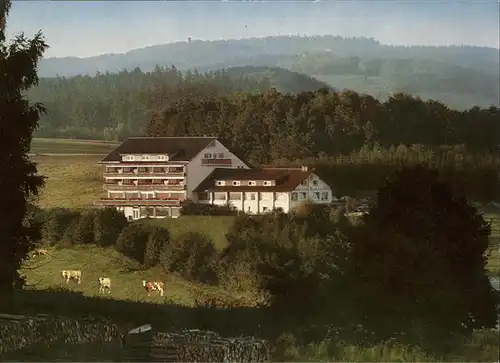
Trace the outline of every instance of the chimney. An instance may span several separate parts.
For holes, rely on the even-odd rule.
[[[303,172],[307,172],[308,170],[308,166],[301,166],[301,171]]]

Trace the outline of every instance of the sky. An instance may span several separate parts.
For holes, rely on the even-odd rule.
[[[38,1],[14,0],[7,24],[8,37],[23,31],[28,37],[41,29],[50,47],[45,57],[62,57],[69,56],[86,57],[109,53],[123,53],[136,48],[191,39],[209,40],[232,39],[281,35],[331,35],[372,37],[384,44],[405,45],[474,45],[500,48],[500,0],[448,0],[428,0],[412,1],[408,0],[326,1],[288,1],[282,0],[266,1],[113,1]]]

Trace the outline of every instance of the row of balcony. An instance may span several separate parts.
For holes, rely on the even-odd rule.
[[[124,178],[133,177],[137,177],[135,176],[144,177],[185,177],[184,172],[159,172],[157,171],[155,172],[137,171],[135,172],[121,172],[123,173],[115,172],[104,172],[103,175],[104,178],[111,177],[126,177]]]
[[[178,198],[157,198],[153,199],[141,198],[101,198],[101,199],[94,201],[94,205],[105,206],[119,205],[126,206],[135,206],[139,205],[150,206],[179,206],[182,200]]]
[[[107,183],[103,185],[103,190],[114,190],[118,191],[133,190],[148,190],[152,191],[159,190],[164,191],[173,190],[171,191],[185,190],[185,185],[177,184],[136,184],[138,185],[132,184],[122,184],[122,185],[115,183]]]

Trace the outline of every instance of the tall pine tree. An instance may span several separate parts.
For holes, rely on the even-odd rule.
[[[27,90],[38,83],[37,66],[44,52],[48,47],[40,31],[31,39],[26,38],[23,34],[16,35],[12,40],[7,41],[5,32],[6,26],[6,20],[11,7],[11,1],[1,0],[0,5],[0,161],[0,207],[0,293],[10,291],[21,281],[18,270],[29,250],[40,235],[40,226],[29,222],[33,201],[43,184],[43,178],[37,174],[36,164],[28,158],[28,154],[33,132],[37,128],[40,115],[45,109],[39,104],[30,104],[26,97]]]

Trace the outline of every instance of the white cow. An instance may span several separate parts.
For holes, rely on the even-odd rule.
[[[66,280],[66,284],[67,282],[68,284],[71,279],[76,281],[79,284],[81,284],[82,272],[81,270],[62,270],[61,273],[62,277]]]
[[[99,288],[99,292],[102,293],[107,289],[108,291],[108,293],[110,293],[111,285],[111,279],[107,277],[100,277],[98,278]]]

